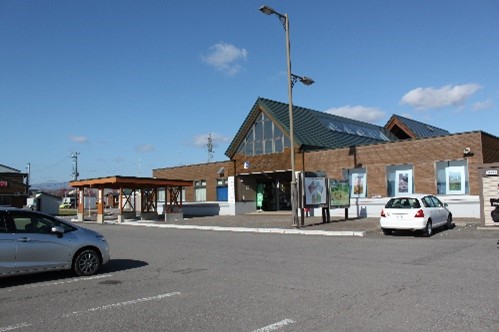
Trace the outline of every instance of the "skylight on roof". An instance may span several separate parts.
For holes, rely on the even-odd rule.
[[[353,135],[364,137],[372,138],[378,140],[389,141],[388,137],[384,135],[381,129],[377,127],[347,119],[343,119],[339,117],[332,117],[326,114],[319,114],[318,117],[319,121],[328,129],[335,132],[346,133]]]

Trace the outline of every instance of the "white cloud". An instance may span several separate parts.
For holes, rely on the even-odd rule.
[[[154,150],[154,146],[150,144],[144,144],[136,146],[136,151],[139,152],[150,152]]]
[[[88,138],[84,136],[72,135],[71,134],[70,139],[71,141],[77,143],[85,144],[88,143]]]
[[[230,76],[238,74],[243,68],[240,63],[247,60],[247,50],[243,48],[237,48],[236,46],[222,42],[211,46],[208,50],[206,55],[202,55],[201,57],[204,62],[218,70],[223,72]]]
[[[196,147],[207,147],[209,134],[203,134],[201,135],[196,136],[193,138],[193,142]],[[230,138],[219,134],[213,133],[211,133],[212,143],[214,147],[218,146],[219,143],[225,143],[230,142]]]
[[[482,102],[480,102],[474,103],[472,107],[473,111],[476,111],[488,109],[492,108],[494,106],[492,100],[489,99]]]
[[[400,102],[402,104],[406,104],[414,107],[417,109],[429,109],[442,108],[448,106],[459,106],[464,104],[468,98],[481,88],[481,86],[477,84],[466,84],[462,85],[447,85],[437,89],[432,87],[426,88],[417,88],[410,91],[403,96]]]
[[[348,105],[343,107],[335,108],[330,108],[324,112],[328,113],[365,122],[372,123],[379,121],[385,117],[385,113],[377,108],[371,108],[358,105],[359,106],[352,106]]]

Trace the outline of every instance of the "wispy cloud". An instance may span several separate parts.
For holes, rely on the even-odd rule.
[[[84,144],[88,143],[88,138],[84,136],[75,135],[71,135],[70,138],[71,141],[77,143]]]
[[[211,134],[200,134],[202,135],[198,135],[193,138],[193,144],[197,147],[206,147],[208,143],[208,138]],[[213,133],[211,133],[212,143],[215,148],[217,146],[221,143],[226,143],[230,142],[231,138],[219,134]]]
[[[135,150],[138,152],[149,152],[154,151],[154,146],[150,144],[144,144],[136,146]]]
[[[491,109],[494,105],[492,101],[492,100],[489,99],[481,102],[474,103],[472,106],[473,111],[478,111],[487,109]]]
[[[206,54],[201,56],[202,60],[207,64],[224,73],[230,76],[234,76],[243,70],[241,63],[247,60],[248,53],[246,49],[242,48],[237,48],[236,46],[222,42],[213,45],[208,49]]]
[[[342,107],[336,108],[330,108],[324,112],[328,113],[348,118],[362,121],[372,123],[379,121],[385,117],[385,112],[384,112],[377,108],[372,108],[358,105],[354,106],[347,105]]]
[[[456,85],[447,85],[440,88],[435,88],[431,87],[425,88],[417,88],[410,91],[403,96],[400,103],[412,106],[418,109],[435,109],[450,106],[462,106],[467,100],[470,97],[482,87],[478,84],[470,83],[472,84]]]

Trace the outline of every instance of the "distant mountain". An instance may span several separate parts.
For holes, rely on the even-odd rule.
[[[46,183],[30,184],[31,190],[32,190],[53,191],[62,189],[66,189],[71,188],[68,182],[48,182]]]

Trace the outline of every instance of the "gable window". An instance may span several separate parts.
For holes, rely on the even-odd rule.
[[[445,195],[460,195],[469,193],[468,166],[466,160],[453,160],[455,161],[436,162],[437,184],[437,193]]]
[[[290,146],[290,140],[274,123],[269,117],[262,112],[258,116],[248,133],[244,140],[238,148],[238,153],[243,153],[247,155],[258,155],[276,153],[282,152],[286,148]]]
[[[414,192],[413,181],[413,165],[396,165],[394,166],[386,166],[387,186],[387,193],[389,197],[391,197],[406,194],[411,194]]]

